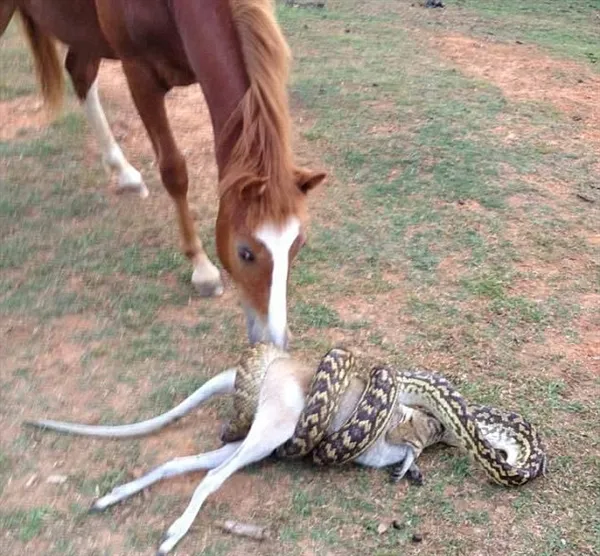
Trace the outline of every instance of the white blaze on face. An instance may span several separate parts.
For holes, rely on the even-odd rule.
[[[268,307],[268,327],[271,340],[278,345],[283,345],[286,336],[287,318],[287,279],[289,267],[289,252],[300,231],[300,221],[293,216],[281,227],[276,227],[271,224],[265,224],[256,231],[255,237],[264,244],[272,256],[273,267]]]

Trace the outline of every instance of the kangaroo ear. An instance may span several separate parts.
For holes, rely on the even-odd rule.
[[[302,193],[306,194],[320,184],[326,178],[327,174],[324,172],[316,172],[303,168],[296,168],[294,171],[294,176],[297,186]]]

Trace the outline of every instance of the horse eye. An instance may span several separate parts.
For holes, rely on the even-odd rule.
[[[238,254],[239,258],[245,262],[253,262],[255,259],[255,257],[251,250],[247,247],[243,246],[243,247],[238,248]]]

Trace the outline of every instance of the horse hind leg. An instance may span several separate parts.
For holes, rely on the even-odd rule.
[[[210,260],[203,249],[202,243],[196,233],[187,198],[188,188],[188,177],[185,159],[177,146],[170,127],[165,106],[165,96],[167,91],[158,81],[150,68],[136,63],[124,63],[123,66],[134,102],[150,138],[157,157],[163,184],[174,202],[179,223],[183,251],[194,267],[192,283],[201,296],[217,296],[222,294],[223,288],[219,271]]]
[[[139,171],[128,162],[112,133],[99,98],[97,78],[100,63],[100,59],[86,56],[69,49],[65,63],[66,68],[71,78],[76,93],[84,109],[87,119],[101,150],[103,163],[109,173],[116,172],[118,177],[118,193],[129,192],[137,193],[143,198],[148,197],[148,190]]]

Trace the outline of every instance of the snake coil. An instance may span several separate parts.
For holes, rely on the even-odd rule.
[[[304,409],[291,439],[277,449],[277,456],[284,458],[298,458],[310,454],[314,462],[321,465],[341,464],[354,460],[366,451],[385,433],[388,441],[394,437],[389,431],[391,418],[402,406],[422,408],[435,417],[445,431],[443,441],[462,448],[478,463],[491,480],[505,486],[521,485],[546,472],[547,462],[544,446],[535,428],[518,414],[491,407],[469,404],[445,378],[438,374],[420,370],[410,371],[397,371],[384,367],[374,367],[369,374],[362,394],[352,413],[336,431],[328,431],[352,376],[361,376],[356,360],[351,352],[342,348],[333,348],[322,358],[311,382]],[[239,439],[247,434],[258,402],[258,392],[269,364],[277,357],[290,357],[271,345],[259,344],[243,356],[238,370],[234,405],[236,414],[228,429],[230,433],[225,438]]]

